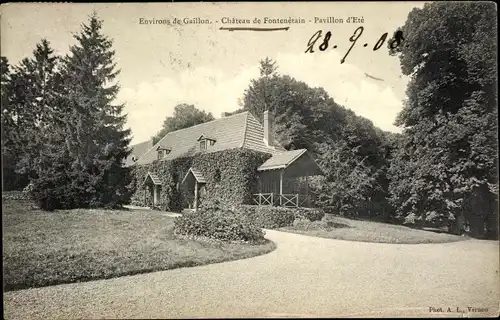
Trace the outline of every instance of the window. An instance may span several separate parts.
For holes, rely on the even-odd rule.
[[[207,148],[207,141],[205,140],[201,140],[200,143],[200,150],[206,150]]]
[[[205,150],[214,145],[216,141],[216,140],[203,134],[196,140],[200,142],[200,150]]]
[[[171,148],[166,147],[159,145],[156,149],[158,153],[158,160],[159,160],[165,157],[171,152]]]

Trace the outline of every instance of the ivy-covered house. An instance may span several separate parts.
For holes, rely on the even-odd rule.
[[[132,147],[132,153],[127,160],[127,165],[133,166],[134,178],[132,204],[144,206],[156,207],[167,210],[196,209],[201,206],[216,203],[220,205],[255,204],[266,205],[301,206],[309,201],[307,177],[321,174],[319,167],[306,149],[287,151],[274,139],[272,127],[273,120],[271,114],[265,111],[263,125],[248,111],[168,133],[160,141],[144,150],[145,143]]]

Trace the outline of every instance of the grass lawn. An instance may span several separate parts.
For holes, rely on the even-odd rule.
[[[173,233],[174,218],[167,217],[156,211],[124,210],[87,210],[81,209],[46,212],[30,207],[30,202],[18,200],[3,200],[3,243],[4,289],[9,290],[107,278],[182,267],[186,267],[246,258],[263,254],[275,250],[275,244],[269,241],[260,245],[220,243],[212,243],[176,238]]]
[[[369,221],[356,220],[340,217],[331,217],[331,221],[334,223],[334,227],[326,229],[316,228],[314,226],[304,227],[287,227],[281,228],[278,230],[289,232],[313,236],[343,240],[365,242],[403,244],[440,243],[468,240],[468,238],[450,234],[427,231],[415,229],[399,225],[394,225],[385,223]]]

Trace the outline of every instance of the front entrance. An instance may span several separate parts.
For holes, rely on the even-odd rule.
[[[153,205],[154,207],[159,206],[161,202],[160,198],[161,192],[161,185],[153,185],[152,191]]]
[[[184,189],[185,195],[185,208],[188,209],[195,209],[200,208],[204,200],[206,192],[205,191],[205,183],[200,183],[196,181],[191,185],[186,184]]]
[[[205,197],[205,180],[202,174],[198,171],[192,168],[190,168],[183,180],[182,185],[185,191],[186,198],[186,204],[189,209],[193,209],[196,211],[201,205],[201,203]]]
[[[161,205],[161,191],[162,185],[161,181],[157,175],[153,173],[148,172],[145,179],[143,183],[144,188],[144,203],[151,207],[157,207]]]

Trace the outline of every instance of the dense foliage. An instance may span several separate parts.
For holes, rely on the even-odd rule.
[[[3,135],[6,139],[4,147],[9,155],[9,161],[15,165],[14,171],[28,176],[33,186],[32,195],[43,209],[108,206],[115,207],[126,202],[129,196],[125,186],[130,183],[128,169],[123,167],[123,162],[128,154],[129,130],[122,129],[126,120],[122,113],[123,105],[112,104],[120,88],[114,83],[117,73],[113,59],[112,41],[101,34],[102,22],[94,13],[87,24],[83,24],[81,32],[74,35],[77,43],[70,47],[70,53],[63,58],[55,56],[48,41],[44,40],[36,47],[33,57],[24,59],[9,75],[6,86],[7,102],[2,115]]]
[[[261,119],[264,110],[269,110],[274,116],[275,122],[273,127],[276,138],[286,148],[290,150],[301,148],[306,148],[311,151],[325,174],[325,178],[317,178],[310,180],[313,191],[319,195],[318,205],[330,207],[335,213],[347,215],[390,215],[391,209],[386,199],[388,184],[386,173],[388,165],[386,155],[392,147],[388,134],[375,127],[372,122],[337,104],[323,88],[313,88],[289,76],[278,74],[276,63],[269,59],[261,60],[261,78],[252,80],[249,88],[245,91],[243,108]]]
[[[52,133],[54,129],[51,119],[57,111],[61,94],[60,75],[56,68],[60,58],[55,56],[48,41],[44,39],[38,44],[33,52],[33,57],[23,59],[18,66],[10,68],[6,58],[2,58],[2,149],[5,186],[6,190],[21,189],[32,179],[37,177],[39,155],[42,153],[41,147],[47,140],[46,133]]]
[[[238,149],[209,153],[199,152],[190,157],[168,160],[156,160],[148,165],[134,166],[134,181],[129,187],[133,190],[132,203],[136,205],[152,205],[151,190],[143,184],[148,172],[156,173],[162,183],[160,195],[160,208],[173,211],[179,211],[187,206],[187,202],[193,200],[194,190],[188,189],[187,185],[181,183],[189,168],[193,167],[202,173],[206,183],[199,192],[200,206],[211,206],[216,204],[227,207],[239,204],[252,202],[252,194],[257,192],[257,169],[270,155],[249,150]]]
[[[208,208],[195,212],[186,213],[181,216],[176,218],[174,224],[174,230],[176,234],[196,236],[201,237],[206,237],[226,241],[246,241],[255,243],[264,241],[264,232],[252,220],[245,216],[236,213],[226,209],[212,208]]]
[[[263,228],[274,229],[289,226],[297,219],[306,219],[310,221],[316,221],[321,220],[324,216],[323,210],[316,208],[291,208],[267,206],[243,205],[242,206],[238,206],[233,210],[242,214],[255,222],[258,226]]]
[[[390,199],[399,216],[419,225],[430,223],[449,226],[459,232],[468,224],[472,235],[479,236],[496,237],[498,230],[498,150],[497,130],[498,126],[496,44],[497,39],[496,10],[494,3],[478,2],[427,3],[422,9],[414,9],[409,15],[405,25],[401,27],[406,39],[403,46],[393,53],[399,56],[403,73],[411,77],[407,89],[407,100],[396,122],[404,128],[393,157],[389,173],[390,183]]]
[[[15,134],[14,130],[15,126],[14,120],[11,116],[12,111],[9,99],[12,91],[12,86],[10,86],[11,74],[11,67],[7,58],[2,56],[0,62],[0,74],[1,104],[2,108],[1,125],[2,171],[3,189],[4,191],[15,190],[21,188],[28,183],[28,179],[27,175],[16,172],[16,166],[18,159],[18,153],[16,153]]]
[[[209,113],[204,112],[206,111],[199,110],[193,105],[183,103],[175,106],[173,116],[166,118],[163,123],[162,127],[158,133],[153,137],[153,143],[156,143],[168,133],[174,131],[190,127],[199,124],[214,120],[213,114]]]

